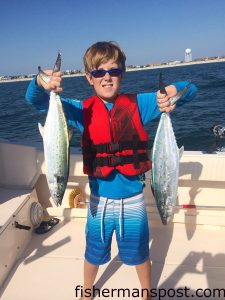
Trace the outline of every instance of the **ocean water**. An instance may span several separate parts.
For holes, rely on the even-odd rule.
[[[191,81],[198,87],[198,92],[196,97],[190,102],[182,106],[175,109],[171,114],[173,126],[177,141],[179,147],[184,145],[185,150],[189,150],[208,151],[215,139],[211,129],[213,125],[218,124],[225,126],[225,63],[213,63],[160,69],[126,72],[121,88],[121,92],[134,93],[157,91],[158,87],[158,81],[159,73],[162,72],[164,81],[167,85],[173,82],[186,80]],[[46,114],[38,111],[32,106],[27,104],[25,100],[25,93],[30,81],[25,81],[21,82],[0,83],[0,140],[12,142],[39,145],[43,142],[38,129],[38,122],[44,124]],[[84,99],[92,95],[92,89],[88,84],[85,77],[72,77],[63,79],[63,90],[62,97],[67,97],[79,99]],[[150,145],[152,145],[159,120],[158,117],[146,127],[150,137]],[[73,146],[78,146],[80,138],[79,132],[75,130],[73,141]]]

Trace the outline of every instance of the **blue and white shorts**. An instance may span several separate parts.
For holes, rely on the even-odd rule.
[[[86,228],[86,244],[85,259],[89,262],[95,265],[100,265],[108,262],[111,258],[111,243],[113,233],[115,229],[117,243],[119,251],[119,256],[122,262],[128,265],[137,265],[146,261],[149,257],[149,232],[147,216],[143,193],[131,197],[122,199],[113,199],[91,195]]]

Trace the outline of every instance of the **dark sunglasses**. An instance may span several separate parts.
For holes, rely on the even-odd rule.
[[[120,76],[123,72],[124,71],[120,68],[112,68],[108,70],[103,69],[99,69],[91,71],[90,73],[93,77],[98,78],[104,77],[107,72],[111,77],[116,77]]]

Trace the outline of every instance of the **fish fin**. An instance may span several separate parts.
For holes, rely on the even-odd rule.
[[[53,73],[60,71],[61,67],[61,54],[59,50],[58,53],[56,61],[53,68]]]
[[[179,158],[180,160],[182,156],[184,151],[184,146],[182,146],[179,150]]]
[[[38,125],[39,131],[43,139],[44,135],[44,128],[39,122]]]
[[[45,73],[41,68],[42,67],[38,66],[38,74],[43,81],[47,84],[50,80],[50,76]]]
[[[70,143],[73,137],[74,132],[73,128],[69,128],[68,131],[68,137]]]

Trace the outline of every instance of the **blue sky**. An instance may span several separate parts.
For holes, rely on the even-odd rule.
[[[127,55],[127,64],[142,65],[152,63],[157,63],[172,60],[184,60],[184,51],[187,47],[192,49],[193,57],[225,55],[225,0],[219,0],[107,0],[23,0],[0,0],[0,75],[31,74],[36,73],[38,64],[45,68],[51,68],[56,57],[58,49],[62,51],[63,59],[62,70],[83,68],[82,58],[86,49],[96,41],[111,40],[118,42]]]

